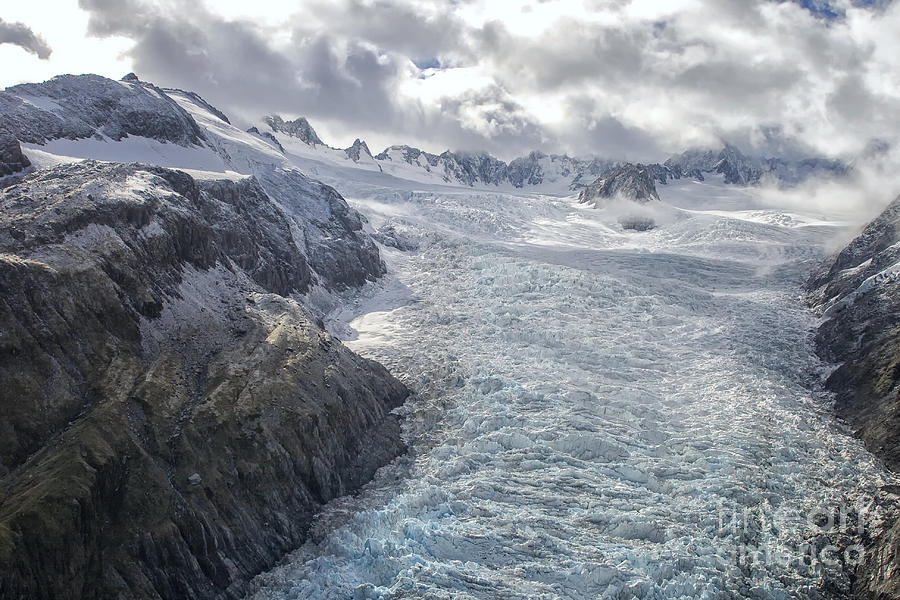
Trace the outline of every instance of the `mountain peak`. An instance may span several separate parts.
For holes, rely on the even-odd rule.
[[[599,178],[584,189],[579,195],[579,203],[591,203],[596,207],[600,206],[609,200],[619,197],[641,203],[646,203],[652,200],[660,200],[659,196],[649,170],[646,166],[641,164],[625,163],[604,177]]]
[[[366,143],[357,138],[352,145],[345,150],[345,152],[349,158],[355,162],[359,162],[362,156],[367,156],[372,159],[372,155]]]
[[[264,122],[271,128],[273,132],[280,133],[297,138],[310,146],[325,145],[306,118],[300,117],[292,121],[285,121],[278,114],[264,117]]]

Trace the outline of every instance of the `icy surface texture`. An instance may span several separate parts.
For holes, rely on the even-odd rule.
[[[814,319],[804,310],[798,287],[831,227],[808,217],[754,206],[749,192],[719,185],[681,182],[666,189],[659,228],[639,233],[623,230],[613,209],[587,209],[570,199],[463,192],[402,192],[346,181],[344,191],[392,245],[385,250],[390,276],[353,307],[331,317],[352,348],[385,364],[420,392],[407,407],[406,433],[412,448],[408,463],[382,470],[379,480],[360,497],[339,502],[321,516],[314,542],[299,550],[285,566],[260,577],[254,599],[347,598],[819,598],[848,591],[848,565],[826,565],[820,553],[833,543],[838,557],[856,532],[820,526],[820,512],[869,508],[864,527],[877,528],[879,511],[869,493],[893,479],[833,420],[811,344]],[[746,558],[753,551],[769,552],[769,557]]]

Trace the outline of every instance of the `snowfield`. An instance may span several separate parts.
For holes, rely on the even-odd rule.
[[[410,457],[384,469],[360,497],[342,499],[325,511],[311,541],[283,566],[260,577],[254,600],[297,598],[795,598],[822,597],[825,583],[843,590],[856,557],[856,528],[877,529],[879,509],[871,494],[891,478],[836,422],[818,382],[826,369],[813,355],[811,337],[815,322],[805,306],[798,287],[835,227],[823,215],[788,213],[756,204],[752,189],[685,181],[658,188],[665,203],[654,210],[658,227],[646,233],[624,232],[617,221],[631,206],[593,211],[567,198],[456,190],[399,190],[336,177],[332,183],[398,248],[383,248],[391,275],[331,317],[328,325],[354,349],[385,364],[420,393],[406,408]]]

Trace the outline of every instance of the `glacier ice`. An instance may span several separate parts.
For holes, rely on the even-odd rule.
[[[310,541],[282,566],[259,577],[253,599],[320,598],[794,598],[822,597],[822,585],[847,586],[847,568],[825,560],[853,542],[853,532],[819,526],[812,517],[851,507],[871,510],[871,528],[878,525],[874,491],[892,479],[834,419],[818,382],[824,369],[810,347],[814,320],[804,307],[797,286],[834,227],[823,221],[754,205],[746,189],[727,190],[714,182],[677,184],[668,188],[666,226],[640,233],[622,231],[614,211],[586,209],[565,198],[436,189],[401,192],[362,181],[343,181],[341,189],[374,229],[387,228],[417,242],[406,249],[383,247],[391,274],[369,289],[329,321],[355,350],[383,362],[419,392],[404,409],[410,455],[385,468],[359,497],[341,499],[324,511]]]

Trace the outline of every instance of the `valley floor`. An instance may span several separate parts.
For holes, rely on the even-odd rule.
[[[354,350],[381,362],[419,393],[404,409],[411,455],[384,469],[359,497],[342,499],[325,510],[312,540],[281,567],[258,578],[255,598],[501,598],[700,597],[807,598],[843,593],[854,562],[858,528],[874,533],[880,512],[872,493],[892,478],[833,418],[819,380],[827,368],[816,359],[811,342],[816,319],[805,307],[799,286],[839,226],[820,217],[754,206],[753,192],[711,183],[679,182],[659,188],[666,207],[648,215],[660,226],[644,233],[624,232],[617,221],[632,209],[591,210],[564,198],[463,191],[386,189],[370,183],[334,182],[343,194],[402,250],[385,249],[390,275],[331,318],[330,326]]]

